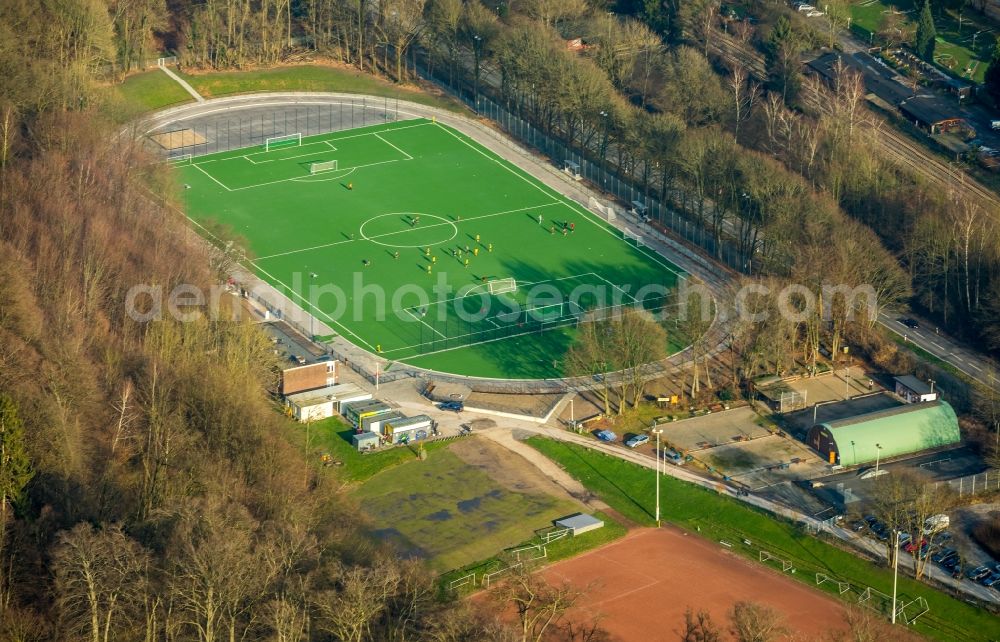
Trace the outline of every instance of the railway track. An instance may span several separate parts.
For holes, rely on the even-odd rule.
[[[975,199],[988,208],[1000,210],[1000,201],[995,192],[980,183],[966,172],[941,159],[925,148],[890,126],[872,128],[875,140],[886,157],[909,169],[928,183],[946,190],[956,190],[965,197]],[[728,64],[740,63],[758,80],[765,81],[768,77],[764,56],[734,41],[724,34],[717,34],[710,44],[710,50]],[[803,98],[807,104],[821,113],[827,113],[830,97],[824,88],[816,89],[810,86],[803,86]]]

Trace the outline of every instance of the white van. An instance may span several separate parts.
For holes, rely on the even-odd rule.
[[[950,525],[950,519],[948,515],[944,514],[938,514],[927,518],[924,522],[923,533],[925,535],[929,535],[945,529]]]

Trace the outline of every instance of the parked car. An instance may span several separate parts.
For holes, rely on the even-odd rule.
[[[635,448],[649,442],[649,436],[645,434],[636,434],[631,437],[625,441],[625,445],[630,448]]]
[[[980,584],[987,587],[992,587],[1000,582],[1000,573],[993,572],[988,575],[980,580],[979,581]],[[996,587],[1000,590],[1000,584]]]
[[[975,581],[979,581],[993,573],[993,569],[985,565],[981,565],[971,569],[966,572],[966,577],[971,580]]]
[[[597,438],[603,441],[609,442],[613,442],[617,440],[617,435],[613,432],[609,430],[602,430],[596,433]]]
[[[668,449],[663,452],[664,459],[678,466],[682,466],[685,462],[685,458],[679,453],[672,449]]]
[[[942,567],[949,570],[953,571],[962,567],[961,556],[957,554],[947,559],[942,562]]]
[[[868,528],[868,524],[863,520],[856,520],[851,522],[850,526],[853,531],[858,532],[862,531]]]
[[[957,556],[957,551],[952,548],[943,548],[932,555],[932,560],[936,563],[940,563],[949,558],[953,556]]]
[[[457,412],[462,412],[464,409],[464,403],[460,401],[449,401],[438,404],[438,410]]]

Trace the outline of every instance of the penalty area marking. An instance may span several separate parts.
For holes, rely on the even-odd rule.
[[[406,312],[417,321],[425,326],[443,338],[447,339],[447,336],[442,333],[432,326],[428,324],[408,309],[404,309],[405,313]]]
[[[273,158],[256,161],[250,157],[265,154],[273,154],[280,150],[272,150],[274,151],[250,153],[239,157],[254,165],[261,165],[265,164],[292,160],[305,157],[313,156],[317,152],[309,152],[304,154],[300,154],[292,156],[285,156],[278,158]],[[314,145],[327,145],[333,151],[338,151],[336,147],[326,140],[312,142],[297,146],[301,149],[303,147],[310,147]],[[320,151],[327,151],[325,148]],[[234,160],[238,157],[233,157]]]

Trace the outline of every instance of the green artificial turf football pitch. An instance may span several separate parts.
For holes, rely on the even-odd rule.
[[[599,308],[640,303],[649,310],[663,307],[683,273],[679,268],[562,195],[457,131],[432,120],[415,119],[303,138],[293,136],[263,145],[176,161],[190,219],[208,229],[220,224],[246,239],[251,257],[246,262],[257,274],[352,343],[393,361],[461,375],[512,378],[542,378],[562,375],[562,358],[584,313]],[[682,346],[677,337],[671,337],[670,352]]]

